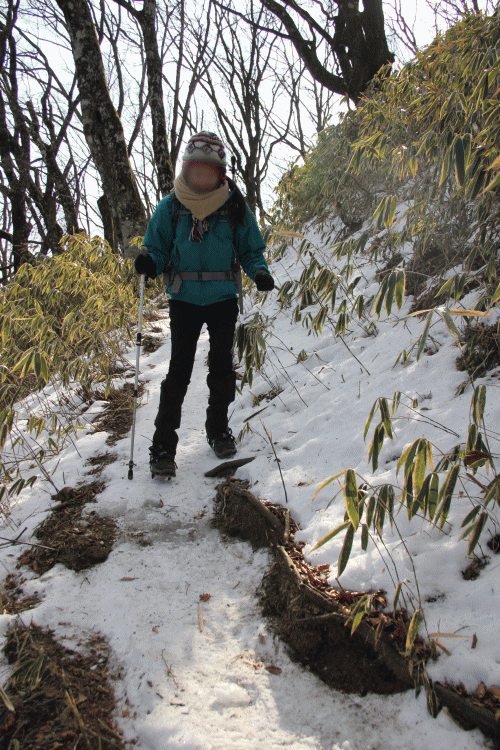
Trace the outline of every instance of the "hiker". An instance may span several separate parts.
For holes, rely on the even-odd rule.
[[[182,168],[174,183],[174,190],[160,201],[148,225],[140,253],[134,262],[137,273],[153,279],[164,271],[170,300],[171,357],[168,374],[161,384],[160,400],[150,452],[151,475],[175,476],[175,459],[178,437],[176,432],[181,422],[181,408],[191,377],[197,344],[203,324],[207,325],[210,342],[207,383],[209,390],[205,427],[208,442],[219,459],[236,454],[235,439],[228,425],[228,407],[235,397],[236,375],[233,369],[232,350],[238,310],[238,298],[241,306],[241,273],[238,262],[260,291],[271,291],[275,286],[264,257],[265,244],[254,216],[237,186],[226,174],[226,154],[224,145],[215,133],[204,131],[190,137],[183,159]]]

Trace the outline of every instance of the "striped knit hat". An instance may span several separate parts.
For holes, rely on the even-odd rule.
[[[224,145],[216,134],[208,131],[201,131],[190,138],[183,156],[183,171],[187,170],[190,164],[197,163],[213,164],[217,168],[220,175],[223,180],[225,179],[227,162],[226,161],[226,153]]]

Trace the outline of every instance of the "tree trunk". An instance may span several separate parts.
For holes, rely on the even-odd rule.
[[[113,105],[109,94],[96,33],[86,0],[56,0],[64,15],[71,42],[81,102],[84,133],[96,168],[101,178],[103,189],[111,209],[117,239],[125,257],[133,257],[135,249],[129,245],[133,238],[144,233],[146,228],[146,217],[129,161],[122,125]]]
[[[112,214],[107,200],[106,195],[102,195],[97,201],[98,207],[103,225],[104,233],[104,238],[108,243],[112,249],[113,253],[118,254],[118,245],[116,238]]]
[[[158,173],[159,189],[163,197],[172,190],[174,177],[167,139],[167,131],[163,97],[162,74],[162,64],[158,49],[156,33],[156,0],[144,0],[142,11],[135,14],[141,27],[144,42],[148,83],[148,96],[152,119],[153,137],[153,152]]]

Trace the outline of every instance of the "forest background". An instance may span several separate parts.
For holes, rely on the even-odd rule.
[[[57,0],[9,0],[0,18],[0,263],[4,285],[23,263],[64,253],[61,237],[78,233],[101,234],[115,251],[133,255],[129,242],[144,233],[147,222],[158,201],[171,189],[175,167],[188,135],[202,128],[217,129],[236,161],[236,174],[252,209],[265,220],[272,201],[271,190],[290,163],[302,161],[320,133],[348,107],[355,106],[381,65],[404,62],[434,33],[469,13],[492,12],[495,3],[468,0],[419,3],[418,13],[412,0],[367,0],[362,7],[344,0],[322,4],[250,0],[246,3],[205,0],[201,5],[163,0]]]

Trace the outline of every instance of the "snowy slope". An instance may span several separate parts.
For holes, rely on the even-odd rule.
[[[21,617],[49,627],[72,648],[72,634],[100,632],[108,639],[122,679],[114,684],[122,705],[130,707],[130,715],[118,718],[127,738],[137,740],[136,748],[156,750],[314,748],[318,750],[390,750],[403,747],[413,750],[473,750],[490,746],[478,731],[464,733],[443,711],[435,721],[427,713],[424,695],[356,696],[337,694],[290,660],[283,645],[275,640],[257,605],[256,590],[269,562],[267,552],[254,553],[246,542],[226,542],[208,523],[217,480],[202,477],[217,462],[206,443],[203,428],[207,395],[206,376],[207,334],[203,332],[181,425],[177,478],[166,484],[151,480],[146,461],[161,382],[167,371],[169,355],[168,320],[162,321],[166,343],[155,353],[141,358],[141,379],[147,386],[137,418],[134,480],[127,480],[130,439],[121,440],[114,449],[119,460],[103,469],[107,486],[92,509],[116,518],[120,533],[108,561],[78,574],[57,566],[40,577],[28,572],[25,593],[39,592],[41,604]],[[381,321],[376,338],[355,330],[345,341],[370,375],[326,326],[320,337],[307,336],[307,330],[291,323],[286,312],[275,317],[269,337],[265,373],[236,399],[231,424],[236,435],[256,409],[253,396],[282,388],[263,413],[247,421],[253,430],[244,435],[238,454],[258,457],[236,475],[251,480],[254,494],[285,504],[284,487],[263,425],[272,433],[284,478],[289,508],[301,527],[298,538],[306,542],[305,553],[314,564],[331,563],[333,583],[342,535],[311,554],[312,545],[344,519],[343,499],[329,486],[312,501],[318,483],[342,469],[351,468],[373,481],[362,430],[374,399],[400,391],[420,400],[415,419],[396,422],[394,442],[383,447],[376,481],[394,481],[397,458],[408,443],[423,435],[445,450],[466,437],[471,389],[457,398],[454,391],[465,375],[453,369],[457,351],[445,327],[437,324],[431,332],[440,345],[435,355],[391,369],[398,353],[419,335],[423,323],[413,318],[404,326]],[[467,688],[500,683],[500,652],[498,644],[499,560],[493,557],[477,581],[464,581],[459,573],[465,566],[466,542],[459,542],[461,520],[470,507],[466,496],[455,501],[444,533],[424,525],[409,524],[404,511],[397,518],[398,531],[386,528],[385,546],[361,551],[357,540],[341,584],[357,590],[385,588],[391,602],[397,578],[407,579],[406,600],[421,598],[428,632],[454,633],[464,638],[440,638],[451,653],[429,667],[432,677],[463,681]],[[86,459],[105,450],[106,434],[86,432],[47,467],[58,490],[86,479]],[[44,517],[54,488],[40,484],[23,493],[1,535],[13,537],[25,526],[24,541]],[[490,378],[485,420],[491,428],[499,421],[500,394],[494,378]],[[302,271],[291,251],[272,270],[280,283]],[[9,547],[0,549],[3,572],[14,572],[17,554]],[[261,309],[265,315],[274,315],[273,294]],[[9,669],[0,656],[0,682],[4,682]],[[13,617],[0,615],[1,635]],[[307,361],[295,362],[302,348],[309,354]],[[434,423],[440,423],[461,437],[445,432]],[[267,671],[267,666],[280,667],[281,675]],[[404,538],[413,561],[407,555],[399,534]],[[472,635],[477,634],[477,648],[471,649]],[[200,601],[200,594],[211,594],[209,601]]]

